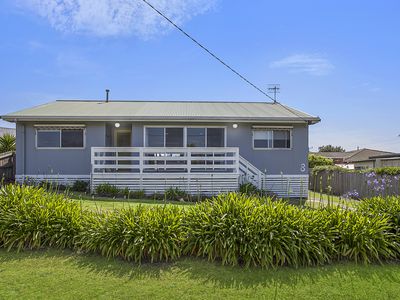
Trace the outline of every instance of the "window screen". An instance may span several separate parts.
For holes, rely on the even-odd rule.
[[[258,131],[254,131],[253,134],[254,148],[272,148],[272,131],[268,130],[256,130]]]
[[[60,146],[60,131],[58,130],[52,130],[54,131],[46,130],[38,130],[37,133],[37,147],[40,148],[59,148]]]
[[[146,146],[151,147],[164,147],[164,128],[146,128]]]
[[[290,142],[290,130],[274,130],[273,133],[273,147],[276,148],[289,148],[291,147]]]
[[[61,146],[67,148],[83,148],[84,146],[84,138],[83,129],[62,129],[61,134]]]
[[[183,132],[184,132],[183,128],[166,128],[166,135],[165,137],[166,141],[165,146],[168,147],[183,147]]]
[[[225,141],[224,132],[224,128],[207,128],[207,147],[224,147]]]
[[[187,147],[205,147],[206,131],[206,129],[204,128],[187,128]]]

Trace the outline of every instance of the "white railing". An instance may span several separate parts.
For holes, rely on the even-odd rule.
[[[111,147],[93,147],[91,155],[92,170],[91,177],[91,188],[93,192],[98,185],[106,183],[112,184],[121,189],[127,188],[131,190],[142,190],[149,194],[163,192],[169,188],[178,188],[192,194],[214,195],[223,192],[234,191],[238,189],[239,171],[239,148],[162,148],[140,147],[117,148]]]
[[[256,186],[260,189],[262,188],[261,185],[262,181],[261,180],[264,175],[265,174],[247,160],[241,156],[240,155],[239,162],[239,167],[240,173],[242,177],[241,179],[243,184],[244,183],[249,182]]]
[[[92,174],[101,173],[198,173],[224,173],[239,174],[239,152],[238,148],[165,148],[143,147],[92,147],[91,152]]]

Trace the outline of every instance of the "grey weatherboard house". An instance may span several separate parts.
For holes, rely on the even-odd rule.
[[[318,118],[278,103],[248,102],[152,101],[82,101],[63,100],[56,101],[2,116],[4,120],[16,123],[17,152],[16,157],[16,180],[21,183],[27,179],[37,181],[56,181],[64,184],[79,180],[88,180],[93,191],[98,184],[107,183],[133,190],[143,190],[147,193],[161,192],[170,187],[176,187],[194,194],[214,194],[238,189],[240,183],[249,182],[261,189],[268,190],[285,197],[307,197],[308,183],[308,126],[320,122]]]

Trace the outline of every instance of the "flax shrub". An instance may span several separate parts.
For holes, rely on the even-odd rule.
[[[82,221],[84,218],[81,213],[82,211],[79,205],[66,199],[63,195],[48,192],[42,188],[26,186],[20,186],[15,184],[1,187],[0,192],[0,246],[8,248],[16,248],[20,250],[24,248],[35,249],[45,247],[70,248],[74,248],[74,239],[82,229]]]
[[[398,258],[400,258],[400,196],[389,196],[387,197],[375,197],[367,199],[362,200],[357,207],[358,212],[371,218],[377,218],[383,217],[387,218],[390,227],[390,231],[393,235],[394,240],[393,243],[393,250]]]
[[[85,230],[81,232],[79,239],[79,243],[82,250],[101,253],[103,255],[109,257],[114,257],[119,256],[129,261],[142,262],[143,260],[152,262],[159,261],[167,261],[179,258],[181,254],[181,250],[184,237],[182,222],[183,210],[175,206],[167,206],[158,206],[149,208],[142,206],[127,209],[115,210],[109,213],[97,214],[93,214],[89,221],[85,224]]]
[[[216,197],[210,201],[198,205],[188,211],[185,220],[185,225],[187,236],[185,251],[186,255],[193,255],[205,257],[212,261],[219,260],[224,264],[236,265],[243,264],[247,266],[257,265],[264,267],[275,267],[283,265],[302,266],[319,265],[342,259],[365,262],[376,261],[393,258],[393,235],[390,231],[390,226],[386,217],[379,216],[372,218],[361,214],[355,211],[347,211],[339,208],[333,209],[312,210],[297,207],[284,203],[238,194],[227,194]]]
[[[328,214],[321,212],[300,209],[283,202],[273,202],[268,199],[261,199],[241,194],[226,194],[214,198],[210,201],[200,204],[188,211],[185,220],[185,226],[187,233],[187,239],[185,253],[189,255],[206,256],[210,260],[221,260],[223,264],[228,264],[232,265],[243,264],[247,266],[254,265],[265,267],[274,267],[282,265],[290,265],[294,266],[322,264],[329,261],[331,255],[334,251],[334,246],[332,242],[333,233],[327,224],[325,218]]]

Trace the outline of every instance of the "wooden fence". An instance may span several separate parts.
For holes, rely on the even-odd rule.
[[[309,189],[313,191],[334,194],[332,195],[342,196],[348,193],[352,193],[356,192],[360,198],[364,198],[379,195],[400,195],[400,176],[376,175],[373,173],[356,173],[336,171],[321,171],[316,174],[310,171]]]
[[[11,152],[7,153],[0,154],[0,184],[3,183],[7,183],[16,181],[15,180],[15,153]]]

